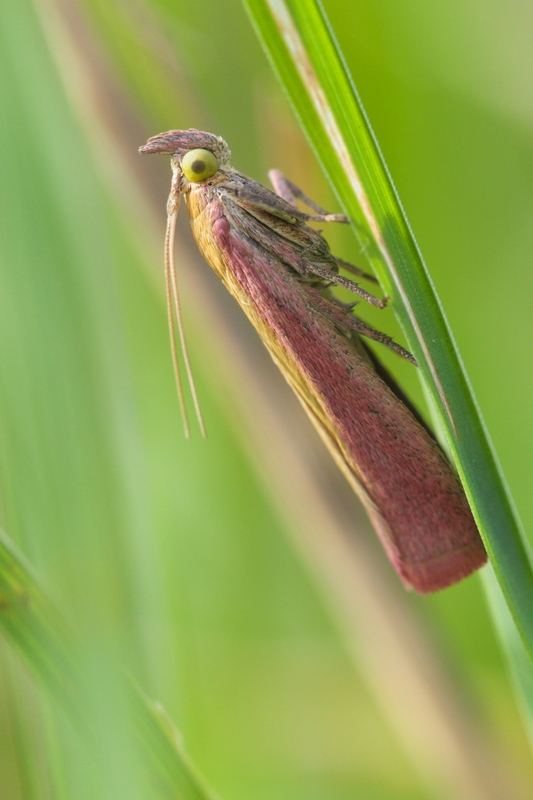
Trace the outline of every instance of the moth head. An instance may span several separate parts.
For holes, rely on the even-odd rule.
[[[194,129],[187,130],[172,130],[150,138],[145,146],[139,149],[139,153],[164,153],[172,155],[172,160],[175,165],[180,167],[186,179],[192,182],[200,182],[206,180],[215,175],[217,171],[228,163],[230,156],[230,151],[226,143],[223,139],[212,134]]]

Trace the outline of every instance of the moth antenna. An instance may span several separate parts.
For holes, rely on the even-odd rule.
[[[175,314],[184,362],[194,404],[195,410],[202,436],[206,439],[206,432],[190,363],[182,317],[175,267],[174,245],[176,224],[179,207],[180,195],[175,196],[171,194],[169,201],[169,209],[165,242],[165,277],[167,304],[172,356],[178,392],[179,401],[183,417],[185,437],[190,439],[190,429],[186,410],[176,345],[174,318]]]
[[[175,334],[172,280],[172,268],[174,256],[174,238],[177,213],[177,206],[173,211],[168,214],[165,241],[165,283],[167,312],[173,365],[177,390],[184,428],[185,439],[190,439],[190,429],[184,397],[180,370],[176,347]]]

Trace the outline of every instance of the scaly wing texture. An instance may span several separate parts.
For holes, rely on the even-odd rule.
[[[484,563],[487,557],[462,488],[440,449],[403,404],[376,373],[357,337],[346,331],[345,313],[304,281],[288,265],[299,253],[290,252],[290,240],[272,235],[267,226],[224,202],[211,187],[196,187],[186,195],[193,231],[202,254],[246,312],[342,469],[361,498],[394,567],[406,585],[424,593],[439,590],[470,574]]]

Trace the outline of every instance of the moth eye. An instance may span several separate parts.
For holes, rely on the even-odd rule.
[[[212,152],[204,149],[194,149],[186,153],[182,158],[181,165],[184,174],[187,179],[192,182],[198,182],[211,177],[218,171],[218,162]]]

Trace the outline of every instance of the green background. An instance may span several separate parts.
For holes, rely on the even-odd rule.
[[[330,191],[298,129],[237,0],[182,2],[21,2],[6,5],[0,30],[0,482],[2,527],[26,555],[84,648],[85,706],[98,740],[97,758],[25,665],[2,641],[0,675],[0,784],[3,798],[142,798],[128,719],[110,665],[119,664],[172,716],[196,765],[224,800],[247,798],[352,798],[527,797],[533,774],[528,744],[476,577],[431,599],[404,595],[361,514],[245,320],[196,254],[182,215],[177,254],[186,328],[209,437],[183,440],[171,365],[162,290],[163,225],[170,172],[167,158],[140,158],[135,150],[148,136],[170,128],[198,127],[224,136],[233,151],[233,166],[264,182],[269,167],[278,166],[320,204],[336,210]],[[492,3],[344,2],[325,4],[445,308],[526,531],[532,528],[531,326],[532,146],[530,11]],[[327,235],[338,255],[365,265],[350,231],[332,229]],[[354,538],[345,551],[332,533],[336,553],[321,557],[329,520]],[[383,356],[419,402],[423,399],[414,369]],[[368,311],[367,318],[402,340],[391,312]]]

